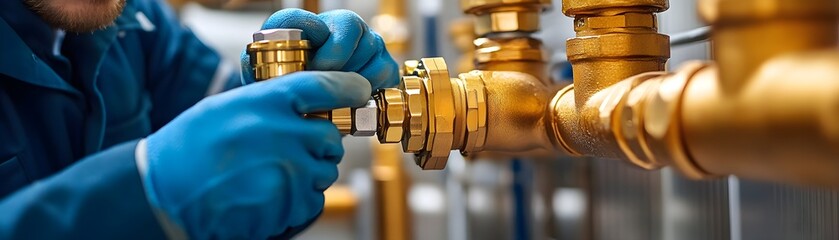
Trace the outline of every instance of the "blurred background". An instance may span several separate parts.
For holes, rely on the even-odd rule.
[[[594,159],[514,159],[483,161],[465,160],[455,153],[443,171],[421,171],[409,156],[402,155],[399,147],[378,145],[373,139],[346,137],[347,155],[340,165],[341,179],[327,194],[327,208],[323,216],[298,239],[557,239],[613,239],[636,240],[669,239],[729,239],[733,240],[798,239],[839,239],[839,192],[741,180],[734,177],[710,181],[693,181],[668,168],[656,171],[641,170],[621,161]],[[200,3],[171,0],[183,21],[206,43],[218,50],[232,67],[239,69],[238,61],[241,51],[268,16],[278,9],[295,7],[323,11],[349,8],[380,30],[385,39],[397,39],[397,43],[389,45],[397,61],[442,55],[452,66],[460,61],[473,37],[458,0],[323,0],[318,1],[282,0],[251,2],[204,0]],[[564,52],[566,39],[573,37],[572,21],[557,9],[561,2],[554,0],[554,9],[542,14],[543,30],[538,34],[550,52],[553,79],[569,80]],[[671,1],[671,8],[660,16],[660,31],[673,36],[692,36],[703,24],[697,17],[695,0]],[[702,41],[674,44],[670,66],[677,66],[688,60],[708,59],[708,43]]]

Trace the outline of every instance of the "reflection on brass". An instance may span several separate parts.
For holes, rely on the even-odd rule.
[[[377,209],[378,239],[389,240],[406,240],[412,238],[411,226],[410,221],[412,218],[407,203],[407,191],[409,188],[410,180],[403,167],[402,156],[402,152],[398,144],[383,144],[373,143],[373,151],[372,176],[375,182],[375,196]]]
[[[474,56],[475,65],[477,70],[500,71],[510,71],[521,72],[530,74],[539,79],[546,85],[550,85],[552,81],[548,78],[547,65],[547,57],[540,40],[528,37],[517,37],[515,38],[480,38],[475,40],[474,43],[477,47]]]
[[[356,196],[349,187],[342,185],[334,185],[324,190],[324,202],[323,217],[329,218],[330,217],[336,217],[349,215],[354,213],[357,205],[358,205],[358,200]]]
[[[306,65],[308,50],[310,49],[309,42],[301,39],[302,30],[296,29],[269,29],[254,33],[253,37],[254,42],[247,45],[247,52],[250,58],[256,81],[261,81],[294,72],[304,70]]]
[[[451,22],[449,30],[449,36],[453,44],[457,49],[461,55],[457,62],[456,68],[456,72],[467,72],[475,69],[473,61],[475,46],[473,42],[477,36],[475,34],[475,27],[474,22],[470,19],[462,18]]]
[[[411,46],[411,33],[407,15],[406,14],[406,0],[383,0],[379,2],[379,11],[377,15],[370,19],[370,24],[376,33],[380,34],[387,50],[397,61],[404,61]]]
[[[303,4],[302,2],[303,8],[304,10],[315,13],[319,13],[320,11],[320,0],[303,0]]]
[[[630,90],[655,75],[642,76],[617,84],[622,80],[641,73],[664,70],[664,65],[669,56],[669,37],[658,33],[654,12],[666,9],[667,1],[636,0],[612,1],[568,0],[563,2],[563,10],[566,15],[575,17],[575,30],[578,36],[567,41],[568,58],[573,67],[575,84],[567,87],[555,96],[551,104],[552,123],[550,127],[554,144],[572,155],[586,155],[610,158],[628,158],[621,149],[632,145],[618,140],[614,136],[615,131],[609,114]],[[654,163],[642,163],[642,167],[653,169],[662,165]]]
[[[616,17],[636,2],[639,9],[666,10],[666,1],[564,1],[565,14],[576,15],[575,28],[583,39],[569,40],[569,57],[574,65],[576,84],[565,89],[555,96],[551,104],[553,120],[550,126],[553,143],[571,154],[623,159],[643,168],[651,169],[672,165],[689,177],[706,178],[731,174],[746,178],[812,185],[839,186],[839,127],[839,54],[836,50],[839,34],[839,2],[828,0],[787,1],[781,0],[707,0],[700,3],[701,14],[712,26],[713,51],[717,63],[688,63],[673,73],[660,72],[667,54],[666,37],[654,33],[654,16],[636,10]]]

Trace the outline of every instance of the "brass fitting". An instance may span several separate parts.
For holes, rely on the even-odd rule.
[[[670,53],[668,36],[657,33],[657,24],[654,13],[668,8],[667,0],[623,0],[617,1],[565,0],[563,4],[563,11],[566,15],[574,17],[575,29],[578,37],[568,40],[567,47],[568,58],[572,65],[576,84],[567,87],[556,95],[551,105],[551,130],[554,144],[572,155],[583,155],[622,159],[633,159],[622,148],[627,148],[627,143],[615,138],[615,127],[610,114],[633,88],[639,85],[650,86],[641,83],[656,75],[646,75],[618,84],[618,82],[641,73],[663,71]],[[635,164],[652,170],[663,165],[653,162],[643,162],[635,160]]]
[[[302,29],[267,29],[253,33],[253,42],[247,45],[247,49],[254,72],[255,81],[263,81],[291,73],[305,70],[308,59],[309,41],[301,39]],[[326,112],[305,114],[305,117],[327,119],[333,122],[341,133],[357,136],[374,136],[377,126],[376,106],[372,101],[365,106],[354,108],[342,108]]]
[[[478,38],[473,42],[477,47],[474,55],[475,69],[491,71],[511,71],[527,73],[539,79],[546,85],[552,85],[547,70],[547,57],[540,40],[528,37],[518,37],[514,38]]]
[[[482,36],[489,33],[510,32],[537,32],[540,28],[539,14],[551,6],[551,0],[461,0],[461,6],[465,13],[475,15],[476,23],[475,31],[478,36]]]
[[[304,70],[306,65],[308,52],[310,47],[308,41],[301,38],[302,30],[296,29],[270,29],[257,32],[253,34],[253,42],[248,45],[246,50],[250,57],[253,68],[256,81],[261,81],[294,72]]]
[[[576,13],[578,35],[584,38],[569,41],[569,57],[574,65],[576,84],[557,93],[551,104],[551,134],[554,144],[573,154],[623,159],[648,170],[671,165],[690,177],[699,179],[732,174],[746,178],[812,185],[839,186],[839,160],[839,79],[839,55],[836,51],[839,35],[839,2],[828,0],[787,1],[783,0],[709,0],[701,2],[700,8],[704,17],[713,24],[712,40],[717,63],[688,63],[675,73],[660,72],[666,53],[664,38],[652,33],[651,16],[643,11],[666,9],[666,1],[564,1],[566,13]],[[637,2],[638,8],[631,7],[630,2]],[[621,63],[624,61],[638,61],[643,63]],[[643,74],[626,77],[634,72]],[[591,38],[601,38],[597,44]]]

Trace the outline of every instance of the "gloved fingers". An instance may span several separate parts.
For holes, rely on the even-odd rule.
[[[385,49],[381,49],[376,56],[362,67],[359,73],[370,81],[373,90],[376,91],[382,88],[392,87],[398,84],[400,80],[399,66]]]
[[[242,85],[246,85],[255,82],[254,70],[253,69],[250,64],[250,56],[246,51],[248,50],[244,49],[240,55],[241,77]]]
[[[379,35],[369,30],[365,30],[361,36],[358,42],[355,50],[349,58],[345,65],[342,67],[341,71],[348,71],[357,72],[377,55],[380,49],[384,48],[384,43]]]
[[[350,72],[324,72],[309,71],[294,73],[276,80],[266,81],[267,88],[288,88],[280,93],[288,96],[276,96],[280,98],[274,100],[268,99],[267,103],[276,105],[277,101],[290,98],[290,106],[293,111],[300,115],[307,113],[321,112],[344,107],[355,107],[364,105],[370,98],[371,91],[369,82],[359,74]]]
[[[336,126],[328,120],[320,119],[301,119],[304,123],[297,124],[297,128],[303,128],[302,135],[299,135],[298,139],[303,143],[310,156],[316,160],[333,164],[338,164],[344,153],[342,142],[342,138]]]
[[[302,38],[309,41],[311,45],[316,49],[321,47],[330,38],[330,31],[331,29],[319,16],[304,10],[291,8],[278,11],[271,15],[263,24],[261,29],[290,28],[300,29],[303,31]]]
[[[336,162],[318,161],[313,161],[310,169],[312,178],[312,188],[316,191],[324,191],[334,183],[337,179],[339,174]]]
[[[319,19],[326,24],[329,29],[329,38],[317,50],[310,62],[309,67],[314,70],[342,70],[347,71],[344,68],[353,53],[354,53],[363,34],[368,28],[366,24],[356,13],[348,10],[333,10],[318,15]]]

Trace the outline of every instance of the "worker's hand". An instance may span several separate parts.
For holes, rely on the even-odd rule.
[[[307,70],[340,71],[357,72],[369,80],[374,90],[396,85],[400,79],[398,66],[386,49],[381,36],[371,30],[365,22],[356,14],[347,10],[335,10],[316,15],[308,11],[297,9],[286,9],[277,12],[270,16],[263,25],[261,29],[286,28],[295,28],[303,30],[303,39],[309,40],[312,48]],[[243,82],[246,84],[254,82],[253,70],[250,66],[249,56],[243,51],[241,58],[241,63],[243,74]]]
[[[369,98],[371,89],[367,80],[359,74],[344,72],[298,72],[269,81],[255,83],[207,98],[186,111],[148,138],[138,146],[138,165],[141,170],[148,199],[152,206],[166,216],[164,224],[170,221],[195,239],[261,239],[282,233],[289,228],[306,224],[322,211],[324,200],[323,191],[335,181],[338,175],[336,166],[344,152],[339,131],[330,121],[303,118],[303,114],[345,107],[364,105]]]

